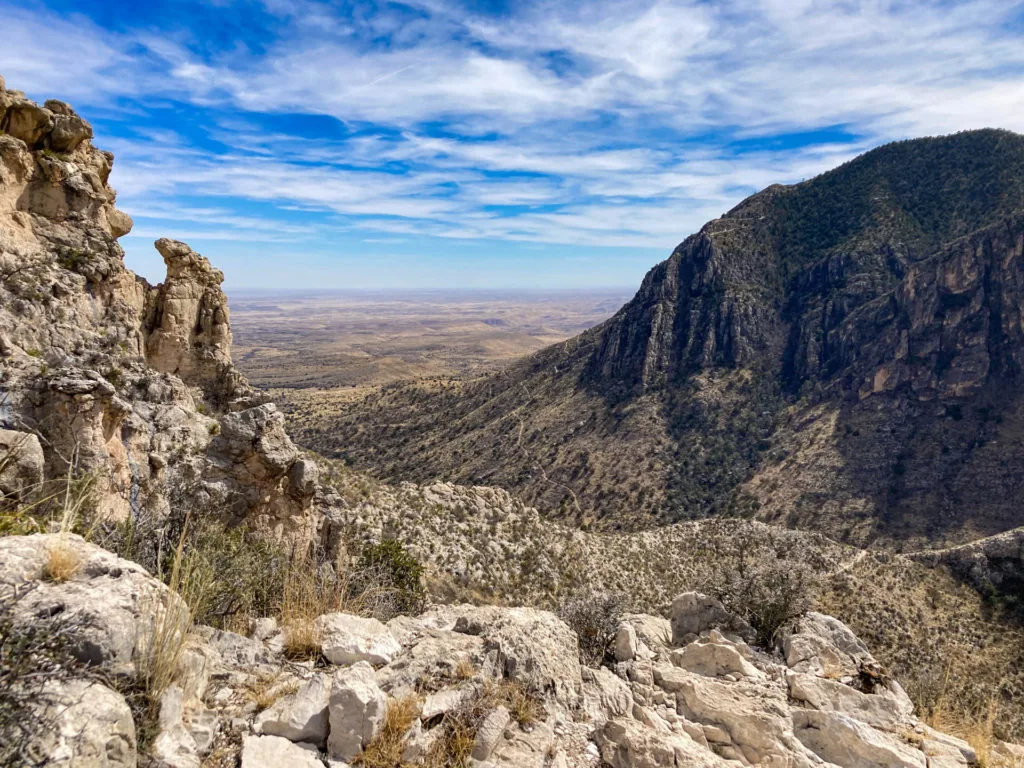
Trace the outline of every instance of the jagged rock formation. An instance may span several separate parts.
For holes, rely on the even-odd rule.
[[[114,207],[116,194],[107,184],[114,157],[92,146],[92,128],[67,105],[53,100],[40,107],[16,91],[0,89],[0,428],[4,428],[3,492],[22,494],[72,474],[93,477],[100,516],[115,520],[145,514],[158,518],[167,511],[173,494],[185,490],[235,519],[246,518],[253,526],[309,544],[315,535],[316,472],[289,440],[279,413],[250,388],[231,363],[227,299],[220,287],[224,275],[183,243],[162,238],[155,244],[167,264],[167,280],[153,287],[126,268],[117,238],[131,229],[131,219]]]
[[[915,717],[913,704],[848,627],[830,616],[812,613],[785,629],[775,647],[755,647],[745,640],[744,622],[711,598],[689,592],[673,602],[670,618],[633,614],[618,625],[615,662],[596,668],[580,664],[576,634],[551,613],[521,608],[438,606],[417,617],[399,617],[366,633],[366,620],[342,614],[322,616],[333,628],[324,638],[324,650],[346,643],[345,659],[320,667],[288,663],[281,654],[282,630],[266,619],[252,638],[196,626],[182,658],[182,672],[160,697],[158,729],[150,750],[158,764],[172,768],[195,766],[214,751],[238,754],[247,768],[342,765],[357,761],[384,738],[397,745],[402,765],[464,765],[551,768],[674,766],[747,766],[950,768],[977,765],[977,755],[969,743],[930,728]],[[167,588],[130,564],[72,536],[0,537],[1,588],[28,595],[38,622],[58,622],[71,643],[100,664],[143,642],[152,628],[144,599],[126,600],[129,590],[111,577],[122,568],[140,593],[164,593]],[[55,679],[33,705],[53,727],[50,742],[32,747],[50,751],[52,765],[135,767],[137,758],[131,711],[120,693],[89,676],[87,667],[79,675]],[[40,581],[49,550],[59,542],[81,557],[80,574],[58,584]],[[41,601],[61,601],[66,610],[47,618],[34,607]],[[1013,745],[996,745],[989,758],[1013,754]],[[408,719],[387,716],[392,707],[407,707]],[[278,692],[253,700],[253,690]],[[45,589],[43,597],[34,597],[33,586]]]
[[[227,401],[239,394],[245,394],[245,383],[231,363],[231,335],[226,294],[219,288],[224,278],[222,271],[213,268],[207,259],[196,253],[184,243],[163,238],[155,244],[167,267],[167,279],[148,295],[146,324],[147,330],[146,362],[154,369],[177,376],[190,385],[201,387],[207,394]]]
[[[688,238],[647,275],[634,299],[608,321],[576,338],[538,353],[505,371],[435,393],[413,384],[389,387],[303,437],[308,444],[390,478],[424,482],[435,478],[505,487],[558,517],[618,530],[718,514],[739,514],[827,532],[857,543],[878,542],[905,548],[992,534],[1024,524],[1017,501],[1024,464],[1021,311],[1024,295],[1024,137],[1004,131],[985,130],[887,145],[806,183],[769,187]]]

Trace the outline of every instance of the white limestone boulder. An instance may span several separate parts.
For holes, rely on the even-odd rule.
[[[322,653],[331,663],[341,665],[365,662],[376,666],[388,664],[401,650],[401,646],[384,624],[374,618],[365,618],[342,613],[333,613],[323,615],[317,618],[313,627],[321,639]]]
[[[333,678],[329,702],[329,734],[327,742],[329,754],[334,758],[350,762],[356,758],[378,733],[383,723],[386,712],[386,696],[377,684],[373,668],[366,662],[360,662],[352,666],[336,671]]]
[[[316,673],[294,693],[280,698],[256,717],[255,728],[260,733],[286,738],[290,741],[321,745],[326,743],[328,732],[328,709],[332,687],[332,677],[323,673]]]

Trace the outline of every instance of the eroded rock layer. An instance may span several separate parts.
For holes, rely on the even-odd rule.
[[[93,479],[100,516],[113,520],[166,513],[174,492],[188,489],[211,509],[226,511],[278,536],[309,544],[317,531],[312,509],[317,474],[287,437],[280,414],[249,387],[230,361],[231,333],[222,273],[183,243],[163,238],[155,243],[167,266],[167,280],[153,287],[126,268],[117,238],[131,230],[131,219],[115,207],[116,192],[107,184],[114,156],[92,146],[92,128],[65,103],[50,101],[40,107],[18,92],[0,88],[0,427],[9,467],[3,469],[3,492],[25,495],[45,484],[71,475]]]

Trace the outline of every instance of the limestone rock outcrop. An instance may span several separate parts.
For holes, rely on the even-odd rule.
[[[153,287],[126,268],[117,238],[131,230],[131,219],[115,207],[116,192],[107,185],[114,157],[92,146],[92,128],[64,102],[33,103],[20,92],[0,88],[0,431],[0,493],[13,496],[57,482],[71,474],[90,477],[99,519],[158,519],[170,513],[172,498],[186,487],[201,494],[232,523],[251,517],[251,526],[307,547],[317,533],[312,501],[319,488],[316,466],[303,458],[285,433],[280,415],[251,389],[232,364],[230,325],[222,273],[184,243],[162,238],[155,243],[167,266],[166,281]],[[30,435],[8,459],[14,433]]]
[[[461,748],[479,765],[494,768],[593,768],[601,764],[623,768],[756,766],[806,768],[884,766],[907,768],[969,768],[978,760],[968,743],[923,725],[899,684],[883,675],[864,676],[875,664],[870,652],[844,624],[822,614],[809,614],[783,632],[777,648],[756,647],[711,627],[664,644],[649,635],[637,657],[598,668],[581,666],[573,632],[552,614],[533,609],[437,605],[421,615],[393,618],[387,630],[398,641],[390,658],[317,667],[289,662],[265,631],[248,638],[197,626],[179,664],[178,681],[164,692],[154,746],[166,766],[198,765],[217,743],[251,767],[353,764],[381,738],[400,746],[404,764],[421,765]],[[0,538],[3,585],[14,590],[17,611],[26,616],[50,615],[58,602],[71,614],[88,605],[108,607],[95,616],[126,638],[139,634],[152,619],[143,602],[124,600],[131,593],[163,592],[166,588],[136,567],[77,539],[73,545],[83,561],[81,576],[61,582],[46,581],[35,558],[60,539],[59,535]],[[122,695],[85,677],[54,681],[56,697],[38,703],[43,714],[58,701],[66,702],[53,737],[41,743],[58,765],[135,766],[135,723]],[[676,623],[705,621],[709,602],[694,594],[673,604]],[[65,625],[75,647],[103,645],[87,621]],[[90,667],[112,670],[113,652],[89,655]],[[388,709],[411,703],[410,719],[388,719]],[[659,617],[633,614],[631,625],[657,626]],[[260,712],[247,690],[279,691],[264,698]],[[322,618],[356,625],[365,619],[336,614]],[[384,733],[386,721],[406,731]],[[1017,746],[999,746],[1011,758]],[[45,592],[45,605],[33,596]]]
[[[223,272],[212,267],[208,260],[181,242],[164,238],[156,241],[156,247],[167,267],[167,278],[149,294],[146,324],[148,331],[146,358],[149,365],[159,371],[176,375],[188,384],[201,387],[204,391],[226,402],[234,395],[244,393],[244,385],[240,375],[233,367],[230,355],[232,338],[230,329],[227,298],[220,286],[224,278]]]

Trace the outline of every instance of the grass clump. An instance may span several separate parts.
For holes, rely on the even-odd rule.
[[[43,576],[48,580],[60,583],[68,581],[74,577],[80,569],[82,564],[80,555],[70,544],[66,537],[62,536],[51,542],[47,549],[47,558],[43,568]]]
[[[299,684],[294,681],[282,683],[280,673],[269,674],[263,673],[247,683],[244,690],[245,695],[257,707],[257,711],[263,711],[271,706],[282,697],[295,693],[299,688]]]
[[[398,768],[402,765],[402,756],[407,745],[407,736],[420,713],[420,700],[414,694],[398,699],[392,699],[388,701],[385,717],[381,730],[354,761],[354,765],[369,768]]]
[[[523,727],[529,727],[546,718],[546,713],[540,699],[529,689],[517,681],[507,679],[486,684],[461,706],[445,714],[441,722],[437,727],[443,729],[426,755],[425,764],[426,768],[467,768],[470,764],[471,753],[479,729],[487,717],[496,707],[503,706],[508,710],[513,720]]]

